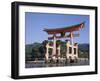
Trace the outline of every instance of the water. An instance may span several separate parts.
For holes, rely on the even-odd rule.
[[[89,65],[89,60],[85,59],[84,60],[82,59],[80,60],[78,60],[77,63],[64,63],[66,62],[58,63],[45,63],[45,61],[40,61],[36,62],[32,61],[27,62],[25,65],[26,68],[32,68],[45,67],[57,67],[61,66],[59,67],[68,66],[78,66],[85,65]]]

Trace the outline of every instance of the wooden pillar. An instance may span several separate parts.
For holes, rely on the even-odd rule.
[[[46,61],[48,61],[49,55],[49,43],[47,43],[46,48],[46,54],[45,55]]]
[[[71,34],[70,39],[72,46],[73,44],[73,32],[70,32],[70,36]]]
[[[66,50],[67,48],[66,55],[66,59],[69,59],[69,48],[70,42],[68,40],[66,43]]]
[[[58,56],[60,56],[60,44],[58,47]]]
[[[71,37],[71,47],[72,49],[71,58],[74,59],[74,47],[73,36],[73,32],[70,32],[71,36],[70,39]]]
[[[54,33],[53,45],[53,53],[52,54],[53,56],[56,55],[56,35]]]

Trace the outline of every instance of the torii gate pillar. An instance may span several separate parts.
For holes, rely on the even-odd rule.
[[[53,44],[53,48],[52,59],[55,60],[56,50],[56,35],[54,33]]]

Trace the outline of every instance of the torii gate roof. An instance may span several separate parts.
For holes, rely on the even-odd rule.
[[[60,28],[48,29],[44,29],[44,32],[45,30],[48,34],[52,34],[63,33],[70,32],[77,31],[83,28],[85,23],[86,22],[82,22],[82,23],[74,25],[67,27]]]

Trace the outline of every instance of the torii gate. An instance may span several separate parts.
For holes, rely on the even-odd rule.
[[[52,49],[53,48],[52,58],[53,60],[56,54],[56,48],[57,50],[56,45],[56,40],[62,38],[70,38],[71,45],[73,46],[74,45],[73,38],[77,36],[79,36],[79,34],[74,34],[74,31],[78,31],[84,27],[84,23],[86,22],[82,22],[82,23],[74,25],[67,27],[62,28],[48,29],[44,29],[45,32],[47,32],[47,34],[52,34],[53,36],[52,37],[48,37],[48,39],[53,39],[53,45]],[[45,54],[47,61],[48,59],[48,48],[47,51],[46,56]],[[61,36],[56,36],[56,34],[61,34]],[[67,33],[71,33],[67,35],[64,34]]]

